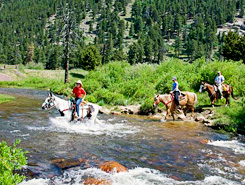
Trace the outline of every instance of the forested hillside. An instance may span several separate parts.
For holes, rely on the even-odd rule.
[[[55,0],[51,1],[43,0],[2,0],[0,6],[0,63],[13,64],[21,64],[36,63],[47,69],[55,69],[64,67],[68,40],[69,42],[69,50],[70,67],[82,67],[85,69],[93,69],[94,65],[90,65],[96,61],[96,65],[103,64],[111,60],[123,60],[127,59],[131,64],[147,62],[154,63],[159,63],[166,56],[171,56],[183,58],[189,61],[205,56],[208,58],[219,57],[224,51],[222,45],[228,40],[224,34],[217,34],[217,27],[221,27],[225,22],[233,22],[236,15],[242,17],[244,13],[244,0],[186,0],[182,1],[178,0],[119,0],[115,1],[109,0]],[[244,35],[240,37],[242,52],[244,48]],[[226,53],[224,56],[229,59],[234,57]],[[234,60],[240,60],[242,57],[235,57]]]

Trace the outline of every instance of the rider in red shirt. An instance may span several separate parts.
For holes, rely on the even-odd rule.
[[[76,98],[75,97],[76,103],[77,118],[78,116],[79,118],[79,106],[82,101],[84,101],[85,97],[86,97],[86,93],[84,89],[82,88],[83,84],[82,84],[81,80],[79,80],[76,82],[76,86],[73,88],[72,94],[74,94]]]

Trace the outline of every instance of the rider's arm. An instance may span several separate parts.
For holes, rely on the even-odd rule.
[[[171,93],[175,92],[178,87],[178,83],[175,82],[175,88],[169,93]]]
[[[84,96],[83,97],[83,101],[85,99],[86,95],[86,93],[84,89],[82,89],[82,93]]]
[[[223,84],[225,79],[224,79],[223,75],[221,79],[221,84]]]
[[[215,80],[215,84],[217,84],[217,80],[218,76],[216,76]]]

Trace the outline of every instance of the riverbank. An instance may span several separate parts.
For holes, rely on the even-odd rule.
[[[153,98],[155,94],[165,94],[170,92],[172,84],[171,78],[175,75],[178,79],[181,91],[197,92],[198,96],[198,101],[197,105],[198,109],[209,106],[210,102],[207,93],[198,93],[202,80],[212,84],[218,70],[221,70],[226,79],[226,83],[232,85],[236,96],[242,97],[245,93],[244,85],[245,83],[245,77],[241,75],[245,73],[245,65],[239,62],[228,61],[222,62],[217,61],[206,63],[204,59],[199,59],[191,64],[175,59],[169,59],[159,64],[139,64],[131,66],[126,62],[111,62],[90,72],[82,70],[70,70],[70,83],[64,84],[64,70],[24,70],[25,77],[20,77],[16,81],[0,82],[0,87],[13,87],[41,89],[46,90],[51,89],[55,93],[69,96],[76,80],[81,79],[87,93],[86,100],[107,107],[115,109],[115,114],[119,106],[140,105],[139,110],[141,114],[148,115],[157,112],[152,106],[153,102]],[[224,100],[216,102],[215,114],[215,118],[214,122],[221,125],[225,122],[224,130],[235,132],[239,130],[244,130],[244,120],[238,111],[243,110],[244,99],[237,101],[231,100],[231,107],[224,107]],[[162,104],[159,108],[163,108]]]
[[[3,103],[5,103],[15,99],[15,97],[4,94],[0,94],[0,104]]]

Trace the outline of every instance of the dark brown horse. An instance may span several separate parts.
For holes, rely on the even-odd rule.
[[[220,99],[220,95],[219,94],[216,90],[215,88],[218,88],[205,82],[201,82],[203,83],[201,84],[199,92],[201,93],[203,91],[207,91],[213,107],[214,107],[214,104],[217,99]],[[225,84],[224,86],[226,87],[226,91],[223,90],[222,95],[223,93],[223,96],[226,100],[226,105],[224,106],[228,106],[230,103],[230,99],[229,101],[230,94],[233,98],[233,99],[237,100],[237,98],[235,98],[233,94],[233,90],[232,86],[228,85]]]

